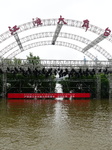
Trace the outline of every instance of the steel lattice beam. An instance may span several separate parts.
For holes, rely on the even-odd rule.
[[[55,43],[60,32],[63,25],[64,24],[57,24],[56,31],[55,29],[54,35],[52,41],[52,45],[55,45]]]
[[[43,32],[41,33],[34,34],[24,37],[25,38],[21,38],[21,42],[22,44],[32,40],[42,38],[53,37],[53,34],[55,33],[51,32]],[[64,38],[66,38],[74,40],[87,44],[91,43],[91,42],[90,40],[85,38],[81,36],[68,33],[60,32],[59,37]],[[112,59],[112,57],[108,52],[98,45],[95,45],[94,48],[95,49],[100,53],[106,58],[109,60],[110,59]],[[14,48],[17,47],[17,42],[14,42],[12,43],[0,51],[0,57],[3,57],[4,53],[5,54]]]
[[[52,45],[52,42],[50,41],[41,41],[33,43],[27,45],[23,47],[24,51],[28,50],[28,49],[40,46],[48,45]],[[60,41],[56,41],[55,45],[63,46],[71,48],[76,50],[80,52],[82,52],[82,48],[74,44]],[[14,57],[20,53],[21,53],[21,50],[19,49],[9,55],[7,58],[10,59]],[[96,57],[87,51],[86,53],[85,51],[85,55],[87,55],[90,59],[95,60],[96,60]]]
[[[15,59],[3,59],[1,60],[0,61],[0,68],[4,69],[3,70],[7,68],[8,67],[31,67],[29,66],[37,67],[37,66],[39,67],[61,67],[59,68],[63,67],[62,68],[64,67],[77,68],[77,69],[83,67],[85,67],[85,63],[84,60],[40,60],[40,62],[39,66],[37,65],[39,64],[29,64],[29,60],[25,59],[16,59],[16,61],[15,63]],[[97,63],[97,64],[96,66],[96,62],[92,60],[87,60],[86,63],[86,68],[93,68],[100,69],[98,68],[103,69],[108,68],[108,69],[110,68],[111,70],[111,61],[101,61]]]
[[[14,36],[19,47],[22,53],[23,50],[24,52],[22,44],[17,33],[14,33]]]
[[[103,35],[105,34],[101,34],[100,36],[90,43],[83,49],[83,53],[84,52],[88,50],[93,47],[106,38],[107,37]]]

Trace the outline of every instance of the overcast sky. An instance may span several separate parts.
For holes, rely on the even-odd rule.
[[[90,20],[90,24],[92,24],[104,29],[108,26],[112,31],[112,0],[0,0],[0,21],[1,19],[0,28],[0,34],[1,34],[7,31],[9,26],[13,27],[15,25],[20,25],[29,22],[34,18],[38,17],[44,19],[55,18],[59,18],[60,15],[67,19],[70,19],[82,21],[86,19]],[[83,59],[84,55],[81,53],[69,48],[56,46],[44,46],[40,47],[36,47],[38,48],[28,50],[28,51],[24,52],[17,56],[18,57],[25,58],[31,51],[34,55],[38,55],[41,59]],[[47,28],[44,27],[40,28],[36,28],[35,32],[29,33],[32,34],[44,31],[44,32],[55,31],[56,27],[51,28],[49,27]],[[104,42],[104,48],[112,54],[111,47],[112,43],[110,46],[110,49],[105,46],[107,46],[105,41],[103,41],[102,42],[102,46]],[[85,34],[83,30],[82,31],[81,29],[76,31],[77,34],[81,36],[81,35]],[[74,33],[75,29],[71,27],[71,30],[67,29],[65,30],[69,33],[70,31]],[[96,51],[93,52],[95,56],[101,57],[103,60],[103,57],[99,55]],[[78,42],[78,46],[80,46],[85,47],[80,44]],[[23,35],[27,37],[27,32]],[[90,39],[88,32],[87,38]],[[95,38],[94,34],[93,36],[93,40]],[[12,38],[12,43],[14,40],[14,38]],[[65,41],[64,38],[63,41]]]

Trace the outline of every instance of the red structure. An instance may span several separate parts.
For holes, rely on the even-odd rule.
[[[111,32],[111,31],[108,27],[105,29],[104,36],[109,36]]]
[[[91,96],[91,94],[89,93],[8,93],[8,98],[28,98],[26,99],[33,98],[90,98]]]
[[[64,18],[62,18],[61,14],[58,22],[58,25],[61,21],[62,22],[65,24],[67,24],[64,20]]]
[[[35,20],[33,17],[32,21],[33,19],[33,23],[34,27],[36,24],[37,26],[42,25],[41,19],[37,17]]]
[[[11,32],[11,35],[14,35],[12,34],[21,28],[17,27],[17,25],[15,25],[12,29],[10,26],[8,27],[10,32]]]
[[[87,19],[85,20],[83,20],[83,25],[81,26],[86,28],[86,32],[88,30],[89,26],[89,20]]]

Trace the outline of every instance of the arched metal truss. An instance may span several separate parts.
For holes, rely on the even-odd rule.
[[[17,26],[20,28],[17,32],[19,33],[30,29],[35,28],[46,26],[53,26],[57,25],[58,19],[43,19],[41,20],[42,24],[41,26],[34,26],[32,21],[30,22],[28,22],[24,24]],[[82,21],[67,19],[65,19],[65,22],[68,23],[64,26],[68,26],[75,27],[83,29],[82,25],[83,23]],[[90,31],[98,35],[100,35],[104,33],[104,30],[94,25],[89,24],[88,32],[89,31]],[[6,31],[6,32],[0,35],[0,43],[1,43],[12,36],[10,33],[10,31]],[[112,42],[112,34],[110,35],[106,38],[106,39],[111,42]]]
[[[38,42],[32,43],[27,45],[23,47],[24,51],[28,50],[28,49],[40,46],[48,45],[52,45],[52,41],[40,41]],[[55,45],[68,47],[76,50],[80,52],[82,52],[82,48],[74,44],[60,41],[56,41]],[[10,55],[6,58],[11,59],[20,53],[21,53],[21,50],[19,49],[10,54]],[[96,58],[96,57],[87,51],[86,50],[85,55],[87,55],[90,59],[95,60]]]
[[[35,34],[34,34],[27,36],[23,38],[21,38],[21,43],[24,43],[35,39],[42,38],[53,37],[54,33],[55,32],[43,32]],[[88,39],[81,36],[68,33],[60,32],[59,37],[62,38],[66,38],[78,41],[84,43],[88,45],[91,41]],[[14,48],[18,46],[17,43],[18,42],[14,42],[12,43],[0,51],[0,57],[3,57],[4,53],[5,54]],[[95,45],[93,48],[95,49],[99,52],[106,58],[109,60],[110,59],[112,59],[112,57],[108,52],[98,45]]]
[[[41,20],[42,24],[41,26],[34,26],[32,21],[18,26],[20,29],[16,32],[18,33],[34,28],[36,28],[46,26],[53,26],[57,25],[58,19],[43,19]],[[84,23],[81,21],[67,19],[65,19],[65,22],[68,23],[64,26],[68,26],[75,27],[83,29],[82,24]],[[89,31],[90,31],[98,35],[100,35],[104,33],[104,30],[96,26],[89,24],[88,32]],[[1,43],[12,36],[10,33],[10,31],[8,31],[0,35],[0,43]],[[106,38],[106,39],[111,42],[112,42],[112,34],[110,35]]]

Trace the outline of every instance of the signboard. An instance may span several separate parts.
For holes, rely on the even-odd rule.
[[[91,94],[89,93],[8,93],[8,96],[6,97],[11,98],[28,98],[26,99],[31,98],[73,98],[71,97],[76,98],[90,98]]]

